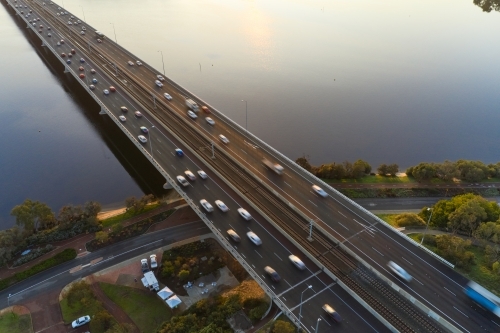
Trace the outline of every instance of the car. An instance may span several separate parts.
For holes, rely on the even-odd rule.
[[[202,170],[198,170],[197,172],[199,176],[203,179],[207,179],[208,177],[208,175]]]
[[[65,13],[63,14],[68,15],[68,12],[66,11],[63,12]]]
[[[230,230],[227,230],[227,234],[234,240],[232,241],[238,242],[242,241],[241,240],[240,236],[232,229],[228,229]]]
[[[66,54],[65,53],[61,53],[61,57],[64,57],[62,58],[66,57]]]
[[[101,39],[97,39],[98,44],[99,43],[102,43],[102,40]]]
[[[405,281],[409,282],[412,280],[412,276],[409,274],[401,267],[397,264],[392,261],[389,261],[387,265],[390,270],[399,277],[405,280]]]
[[[81,31],[80,32],[81,35],[85,35],[85,33],[83,30]]]
[[[279,282],[281,279],[281,278],[277,272],[271,267],[270,266],[266,266],[265,268],[264,266],[264,271],[270,276],[271,280],[275,282]]]
[[[77,23],[81,23],[81,20],[77,20]]]
[[[50,32],[46,35],[49,37],[51,37],[52,36]]]
[[[33,22],[32,25],[35,26],[36,26],[36,22]]]
[[[122,112],[128,112],[128,108],[124,106],[121,106],[120,108]]]
[[[157,268],[158,266],[156,258],[156,256],[157,255],[154,254],[150,255],[151,269]]]
[[[70,21],[68,21],[68,25],[72,25],[72,22]]]
[[[86,27],[84,26],[81,27],[83,31],[86,31]]]
[[[327,315],[335,321],[337,322],[341,322],[342,320],[341,316],[338,313],[338,312],[329,305],[328,304],[324,304],[322,307],[322,308],[327,314]]]
[[[71,58],[73,55],[70,53],[68,53],[68,57]]]
[[[109,95],[109,90],[105,89],[104,88],[103,92],[105,95]]]
[[[238,208],[237,210],[240,215],[241,216],[246,220],[251,220],[252,218],[252,217],[248,212],[248,211],[242,208]]]
[[[84,58],[80,58],[80,62],[83,63],[85,63],[85,59]]]
[[[43,29],[43,25],[40,25],[39,28]]]
[[[92,81],[92,83],[97,84],[98,82],[99,81],[95,78],[93,78]]]
[[[60,42],[62,44],[64,44],[65,43],[63,39],[61,39]]]
[[[135,111],[134,113],[137,118],[138,118],[142,117],[142,113],[139,111]]]
[[[89,87],[91,90],[94,90],[95,88],[96,87],[92,84],[90,84]]]
[[[37,18],[37,21],[40,21],[40,18]]]
[[[171,94],[170,96],[168,93],[164,93],[164,97],[168,100],[172,100]]]
[[[75,49],[71,49],[71,54],[76,54],[76,50]]]
[[[57,16],[60,16],[60,13],[56,13]]]
[[[48,25],[47,30],[51,30],[51,27],[49,26]]]
[[[224,202],[220,200],[216,200],[215,203],[222,212],[226,212],[230,209],[224,204]]]
[[[220,134],[219,137],[219,138],[224,144],[228,144],[229,142],[229,140],[224,135]]]
[[[155,80],[155,84],[159,87],[163,87],[163,85],[159,80]]]
[[[60,42],[55,43],[58,45],[56,46],[60,46],[61,45]]]
[[[134,63],[133,62],[129,60],[127,63],[129,64],[127,65],[134,66]]]
[[[40,30],[38,30],[39,33],[43,33],[42,32],[41,28]]]
[[[142,135],[139,135],[138,138],[141,143],[147,143],[147,141],[148,141],[146,137]]]
[[[92,68],[90,71],[93,75],[94,74],[96,73],[96,70]]]
[[[112,92],[115,92],[116,90],[117,89],[113,86],[110,86],[109,90]]]
[[[81,326],[90,322],[91,319],[90,316],[86,315],[86,316],[81,317],[72,322],[72,328],[76,328]]]
[[[136,64],[139,66],[143,65],[142,64],[142,62],[138,60],[137,59]]]
[[[187,178],[192,181],[196,180],[196,179],[195,175],[191,172],[192,171],[186,170],[184,173]]]
[[[199,201],[201,202],[200,203],[203,208],[208,212],[212,212],[213,211],[213,207],[207,200],[203,199]]]
[[[180,175],[176,177],[178,181],[181,185],[185,187],[189,185],[189,182],[182,176]]]
[[[165,78],[163,76],[159,75],[157,75],[158,80],[163,81],[165,81]]]
[[[175,154],[180,157],[184,156],[184,154],[182,150],[178,148],[176,149],[175,150]]]
[[[69,58],[66,62],[67,64],[71,64],[71,60]]]
[[[192,111],[190,109],[187,113],[190,118],[195,119],[197,118],[197,115]]]
[[[313,185],[312,188],[315,193],[323,197],[327,197],[328,195],[323,189],[316,185]]]
[[[149,268],[148,262],[147,259],[141,259],[141,268],[143,273],[146,273],[150,271]]]
[[[211,118],[210,117],[206,117],[205,119],[207,123],[213,126],[215,125],[215,121]]]
[[[74,16],[70,16],[71,19],[74,19]]]
[[[84,67],[82,66],[80,66],[79,69],[80,71],[84,71]]]
[[[140,129],[143,133],[148,133],[148,129],[144,126],[141,126]]]
[[[121,122],[125,122],[126,121],[126,117],[122,115],[121,115],[118,117]]]
[[[300,259],[300,258],[294,255],[290,255],[288,258],[298,269],[303,270],[307,267],[305,265]]]
[[[85,74],[81,73],[80,75],[79,73],[79,77],[82,79],[85,78]]]
[[[249,231],[251,232],[247,232],[247,236],[250,240],[253,243],[258,246],[262,244],[262,242],[258,236],[253,232]]]

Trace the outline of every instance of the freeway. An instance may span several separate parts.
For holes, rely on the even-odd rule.
[[[299,272],[286,258],[292,253],[299,254],[299,250],[276,230],[232,190],[210,170],[206,170],[209,177],[205,180],[198,178],[187,185],[183,189],[195,203],[204,198],[213,204],[216,199],[223,200],[230,209],[226,214],[216,209],[208,215],[211,221],[221,235],[225,235],[227,229],[232,228],[242,237],[241,243],[232,243],[233,249],[242,256],[251,268],[267,287],[269,292],[276,294],[297,317],[302,313],[302,322],[309,331],[313,331],[318,318],[323,316],[319,331],[326,331],[334,324],[320,313],[321,305],[328,303],[335,307],[344,318],[343,324],[336,326],[337,331],[371,331],[384,332],[388,330],[362,307],[337,284],[309,260],[302,258],[308,269]],[[136,144],[143,153],[149,155],[171,175],[180,175],[187,170],[191,170],[196,176],[196,171],[204,164],[194,156],[187,155],[180,157],[175,155],[174,149],[183,146],[139,105],[117,86],[117,91],[105,96],[103,90],[115,84],[117,78],[112,76],[113,68],[104,63],[95,62],[82,54],[83,45],[72,43],[69,31],[62,30],[54,17],[45,19],[43,14],[37,13],[38,7],[31,7],[31,2],[16,2],[28,6],[33,12],[29,19],[37,17],[36,26],[43,25],[42,31],[45,43],[60,53],[69,54],[73,48],[77,52],[71,59],[71,64],[67,64],[68,71],[78,74],[82,72],[87,75],[81,80],[84,85],[90,84],[92,78],[97,79],[96,88],[93,92],[107,108],[111,112],[110,116]],[[267,265],[273,266],[283,278],[280,283],[274,283],[264,274],[263,269]],[[250,230],[258,234],[264,244],[258,247],[254,246],[244,235]],[[250,221],[243,220],[237,212],[237,207],[246,207],[254,218]],[[149,140],[143,145],[136,137],[141,134],[140,126],[148,128],[148,133],[143,133]],[[143,116],[138,118],[133,115],[133,110],[142,110]],[[305,301],[301,311],[299,304],[302,294]],[[117,118],[124,114],[127,120],[121,123]],[[119,107],[126,106],[130,111],[124,113]],[[61,39],[66,40],[64,44],[56,45]],[[52,36],[48,37],[48,26],[52,26],[50,32]],[[79,71],[80,65],[85,70]],[[84,58],[84,62],[80,62],[80,58]],[[230,241],[226,235],[225,240]]]
[[[482,327],[487,331],[495,331],[500,326],[498,319],[474,307],[463,294],[463,287],[467,281],[457,273],[395,233],[325,184],[320,185],[328,191],[328,198],[321,198],[311,191],[311,184],[320,184],[320,181],[297,166],[226,118],[212,107],[212,117],[215,121],[214,127],[200,119],[192,120],[188,118],[184,101],[185,96],[194,97],[201,105],[202,102],[174,83],[167,79],[163,87],[157,87],[154,82],[158,73],[146,64],[142,66],[131,66],[126,63],[138,59],[108,39],[98,44],[90,26],[83,38],[91,46],[107,57],[114,59],[115,65],[121,71],[130,77],[152,96],[151,103],[168,105],[168,109],[187,119],[190,125],[211,141],[218,142],[218,135],[223,134],[229,138],[230,144],[218,144],[218,149],[223,151],[244,166],[302,214],[333,237],[339,240],[360,257],[388,277],[395,284],[426,305],[432,310],[462,330],[472,332],[478,327]],[[174,165],[164,156],[162,141],[153,135],[162,126],[144,118],[145,124],[150,130],[150,140],[146,146],[150,149],[150,154],[162,165]],[[416,278],[410,284],[393,277],[386,267],[388,260],[393,260],[402,266]],[[264,168],[261,162],[262,158],[277,161],[285,167],[285,174],[281,176],[276,175]],[[79,34],[79,25],[66,25],[65,33]],[[138,126],[127,122],[123,125],[131,133],[137,134]],[[45,6],[47,11],[54,13],[58,10],[55,6]],[[169,102],[162,96],[166,91],[174,98]],[[199,194],[198,191],[190,191],[189,196],[195,197]],[[120,100],[113,94],[104,98]],[[107,87],[111,84],[110,80],[103,79]],[[54,17],[64,24],[66,19]],[[112,104],[115,109],[121,104]],[[180,146],[174,139],[175,145]]]

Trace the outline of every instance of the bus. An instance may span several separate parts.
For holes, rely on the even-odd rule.
[[[98,31],[95,31],[95,35],[96,34],[98,38],[100,38],[104,39],[105,37],[106,36],[102,33]]]
[[[476,283],[472,281],[470,281],[467,286],[465,291],[467,296],[475,302],[484,308],[490,311],[498,317],[500,317],[500,298],[496,296],[492,293],[483,287]]]

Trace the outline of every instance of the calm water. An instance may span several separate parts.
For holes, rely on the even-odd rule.
[[[497,35],[500,30],[500,12],[485,13],[470,0],[420,0],[398,1],[349,0],[341,1],[287,0],[200,0],[146,1],[116,0],[65,0],[65,8],[83,18],[82,7],[87,21],[113,39],[113,22],[119,43],[162,72],[162,60],[159,50],[163,51],[166,74],[241,124],[245,126],[245,98],[248,102],[248,129],[294,160],[306,153],[314,164],[363,158],[376,167],[381,163],[397,163],[403,168],[424,161],[474,159],[490,162],[498,161],[500,86],[500,46]],[[124,197],[150,191],[161,193],[162,177],[141,178],[151,168],[111,123],[97,114],[97,108],[74,83],[61,74],[62,70],[38,45],[25,39],[24,31],[3,8],[0,12],[0,71],[4,80],[0,80],[4,137],[0,144],[1,173],[0,220],[6,220],[11,207],[28,197],[47,202],[55,209],[66,203],[80,203],[93,198],[107,204],[121,202]]]

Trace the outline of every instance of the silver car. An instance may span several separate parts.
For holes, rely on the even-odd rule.
[[[208,212],[212,212],[213,211],[213,207],[207,200],[203,199],[199,201],[201,202],[200,203],[203,208]]]
[[[296,256],[294,255],[290,255],[288,258],[298,269],[303,270],[306,268],[305,264]]]
[[[189,183],[184,177],[179,175],[178,177],[177,175],[177,179],[180,184],[185,187],[189,185]]]
[[[253,232],[249,231],[251,232],[247,232],[247,236],[250,240],[253,243],[258,246],[262,244],[262,242],[258,236]]]

